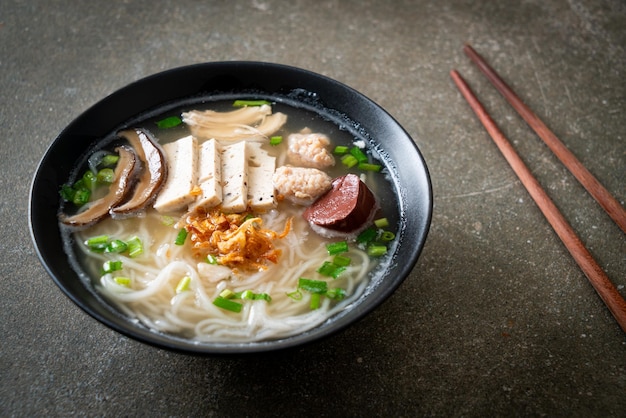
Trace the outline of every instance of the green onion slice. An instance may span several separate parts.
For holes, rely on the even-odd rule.
[[[118,276],[113,279],[116,284],[127,287],[130,287],[131,283],[131,279],[127,277]]]
[[[191,277],[187,276],[184,276],[179,282],[175,290],[177,294],[181,293],[185,291],[189,290],[191,282]]]
[[[327,282],[323,281],[304,278],[299,278],[298,284],[298,288],[312,293],[326,293],[327,289]]]
[[[310,304],[310,308],[311,310],[315,310],[319,308],[320,306],[321,295],[318,293],[313,293],[312,295],[311,293]]]
[[[349,151],[351,155],[355,157],[359,164],[360,163],[364,163],[368,161],[368,158],[366,154],[359,147],[355,146],[349,149]]]
[[[345,298],[345,290],[341,288],[332,288],[334,289],[330,289],[326,292],[326,296],[331,299],[336,300],[341,300]]]
[[[214,305],[220,308],[233,312],[237,313],[241,312],[243,306],[241,303],[233,301],[233,300],[218,296],[213,302]]]
[[[379,228],[384,228],[389,226],[389,222],[387,218],[379,218],[374,221],[375,226]]]
[[[358,168],[365,171],[372,171],[377,172],[381,171],[382,167],[382,165],[363,162],[362,162],[358,164]]]
[[[350,257],[340,255],[336,255],[333,259],[333,264],[343,267],[350,265],[351,261]]]
[[[184,245],[186,238],[187,238],[188,232],[185,228],[181,228],[179,231],[175,240],[175,245],[181,246]]]
[[[99,170],[96,176],[96,179],[97,183],[102,184],[111,184],[115,180],[115,176],[114,171],[112,168],[104,168],[100,170]]]
[[[162,129],[166,129],[178,126],[178,125],[182,124],[182,119],[178,116],[173,116],[162,119],[156,122],[158,128]]]
[[[87,189],[78,189],[80,190],[76,190],[73,196],[72,203],[73,203],[78,206],[81,206],[89,202],[91,195],[91,191]]]
[[[118,163],[119,158],[119,155],[113,154],[107,154],[105,155],[104,155],[99,165],[103,167],[111,167]]]
[[[166,226],[172,226],[174,225],[176,221],[175,221],[174,217],[168,215],[165,215],[161,216],[161,223]]]
[[[143,244],[139,237],[135,236],[126,242],[128,246],[128,253],[131,258],[134,258],[142,254],[143,254]]]
[[[109,235],[100,235],[89,238],[85,241],[85,245],[92,251],[97,252],[104,252],[109,244]]]
[[[282,143],[283,139],[283,137],[281,136],[272,136],[270,139],[269,144],[272,146],[276,146]]]
[[[347,241],[341,241],[337,242],[326,244],[326,248],[329,255],[334,255],[349,251],[348,250],[348,245]]]
[[[84,187],[84,188],[88,189],[92,189],[96,184],[97,180],[97,176],[92,171],[88,170],[84,173],[82,179]]]
[[[103,273],[105,274],[110,273],[121,270],[123,266],[122,261],[116,260],[108,260],[103,263]]]
[[[238,296],[237,295],[234,291],[233,291],[229,289],[225,289],[220,292],[219,296],[226,299],[232,299]]]
[[[347,146],[341,146],[339,145],[334,148],[333,153],[337,155],[343,155],[347,153],[349,149]]]
[[[393,232],[389,231],[383,231],[380,237],[380,240],[385,242],[392,241],[394,238],[395,240],[395,235]]]
[[[377,234],[377,232],[375,228],[370,228],[366,229],[359,234],[356,239],[357,243],[363,244],[368,243],[372,241],[376,238]]]
[[[341,159],[342,164],[346,166],[347,168],[351,168],[358,164],[358,161],[353,155],[349,154],[345,154]]]
[[[302,294],[299,290],[294,291],[289,293],[287,293],[287,296],[295,300],[301,300],[303,295]]]
[[[329,261],[325,261],[320,268],[318,268],[317,272],[324,276],[331,277],[335,279],[344,271],[346,270],[346,266],[339,266]]]
[[[387,252],[387,248],[385,245],[373,244],[368,246],[367,250],[367,254],[372,257],[378,257],[386,254]]]
[[[272,103],[266,100],[235,100],[233,104],[234,108],[235,107],[256,106],[269,105]]]
[[[112,253],[120,253],[124,252],[128,249],[128,245],[123,241],[118,239],[113,239],[115,240],[112,240],[106,245],[105,252]]]

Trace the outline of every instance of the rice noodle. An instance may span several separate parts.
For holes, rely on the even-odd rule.
[[[316,326],[357,299],[364,290],[370,265],[367,254],[358,249],[351,249],[348,254],[354,261],[339,278],[329,283],[329,287],[342,287],[348,297],[339,303],[323,297],[319,308],[312,311],[309,307],[309,294],[302,291],[302,300],[294,300],[287,294],[295,291],[299,277],[320,278],[316,270],[329,257],[321,239],[307,230],[307,224],[294,209],[280,208],[264,214],[262,218],[266,228],[281,231],[288,217],[294,217],[292,231],[283,239],[275,240],[276,248],[282,251],[279,263],[261,271],[233,274],[228,279],[215,282],[202,277],[197,266],[203,260],[198,260],[188,246],[171,245],[178,231],[175,227],[163,225],[161,215],[150,209],[142,219],[106,220],[79,235],[82,241],[91,236],[105,234],[122,239],[137,235],[144,242],[144,254],[134,259],[118,254],[114,258],[123,262],[123,271],[119,274],[131,278],[131,288],[116,283],[111,273],[103,275],[99,282],[103,294],[130,315],[148,327],[160,332],[172,333],[202,342],[232,342],[257,341],[284,337]],[[257,293],[269,293],[272,299],[269,303],[263,300],[244,302],[241,313],[228,312],[211,303],[225,287],[239,293],[249,289]],[[80,246],[88,257],[94,270],[99,269],[104,261],[113,258],[109,255],[89,253],[85,246]],[[178,294],[175,290],[178,283],[184,275],[191,278],[189,290]]]

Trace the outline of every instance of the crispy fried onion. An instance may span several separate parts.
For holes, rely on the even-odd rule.
[[[245,213],[237,214],[225,214],[216,209],[207,213],[194,213],[189,216],[185,227],[188,232],[194,248],[198,255],[204,257],[211,255],[217,258],[219,264],[235,269],[250,271],[267,269],[267,262],[277,263],[281,250],[274,247],[273,240],[284,238],[289,232],[291,228],[291,218],[287,220],[285,227],[282,233],[262,228],[263,220]]]

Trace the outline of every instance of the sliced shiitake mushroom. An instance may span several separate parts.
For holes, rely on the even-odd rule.
[[[111,209],[111,214],[116,215],[129,215],[140,211],[144,209],[155,199],[167,176],[167,165],[162,151],[147,131],[140,129],[130,129],[119,132],[118,135],[127,140],[134,149],[142,165],[141,172],[129,199],[122,204]]]
[[[108,215],[111,208],[117,205],[124,200],[132,188],[134,172],[137,162],[137,157],[133,149],[127,146],[119,146],[114,150],[119,154],[120,158],[115,169],[115,178],[113,182],[109,187],[107,195],[90,203],[87,209],[72,216],[61,214],[60,219],[62,223],[72,226],[87,226],[99,221]]]

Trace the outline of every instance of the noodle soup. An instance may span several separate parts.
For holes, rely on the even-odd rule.
[[[215,206],[198,208],[196,202],[205,191],[195,183],[190,191],[192,201],[175,210],[168,203],[158,204],[177,168],[168,162],[168,179],[148,206],[133,213],[115,213],[114,207],[102,219],[84,226],[66,228],[68,251],[76,255],[75,265],[103,296],[122,312],[152,330],[200,342],[219,342],[230,343],[273,340],[300,333],[317,326],[354,303],[364,294],[374,271],[385,266],[395,246],[394,233],[399,221],[397,198],[376,153],[352,133],[310,111],[278,103],[270,103],[271,115],[284,114],[284,121],[265,132],[261,121],[251,125],[235,122],[226,130],[206,123],[208,133],[194,130],[193,122],[185,119],[191,111],[227,114],[235,112],[230,101],[183,108],[140,121],[138,127],[151,133],[159,149],[165,149],[183,138],[191,138],[197,148],[212,139],[223,160],[226,148],[241,143],[275,164],[274,174],[281,167],[294,166],[290,146],[292,136],[314,134],[328,139],[325,149],[334,158],[334,164],[316,169],[332,180],[354,173],[376,200],[374,206],[359,209],[369,211],[360,224],[333,230],[313,224],[304,216],[307,209],[316,204],[332,190],[328,189],[304,202],[274,189],[272,204],[263,203],[251,208],[250,199],[243,210],[226,209],[226,172],[231,169],[223,165],[216,185],[225,194]],[[99,151],[114,156],[129,141],[117,135],[104,143]],[[246,246],[262,247],[261,252],[252,257]],[[359,150],[367,159],[351,165]],[[78,167],[73,182],[85,171],[88,167]],[[61,210],[72,213],[72,206],[68,201]],[[249,183],[253,183],[252,169],[248,158]],[[92,199],[103,197],[95,190]],[[229,138],[231,128],[239,133]],[[308,187],[305,180],[299,187]]]

